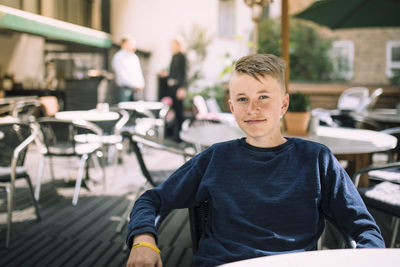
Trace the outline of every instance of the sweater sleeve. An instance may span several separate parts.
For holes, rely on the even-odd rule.
[[[348,175],[331,152],[329,151],[320,155],[321,180],[322,190],[322,209],[327,218],[340,228],[343,233],[353,238],[357,244],[357,248],[381,248],[385,247],[384,241],[379,228],[371,215],[368,211],[356,188]]]
[[[157,215],[167,213],[173,209],[185,208],[197,205],[208,198],[206,187],[201,183],[203,170],[206,166],[207,162],[205,153],[201,153],[183,165],[176,171],[162,184],[146,192],[138,198],[131,212],[128,227],[128,232],[126,242],[129,248],[132,246],[133,236],[144,233],[152,233],[157,240],[157,230],[155,226],[155,222]]]

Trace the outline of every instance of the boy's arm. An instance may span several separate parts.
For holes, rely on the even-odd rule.
[[[367,209],[356,188],[347,173],[340,165],[334,156],[330,154],[325,172],[325,176],[322,181],[322,207],[325,215],[337,225],[346,234],[352,237],[357,242],[357,248],[376,247],[385,247],[385,244],[379,228],[374,219]]]
[[[130,220],[128,226],[128,233],[126,241],[129,248],[132,246],[134,236],[145,233],[152,234],[157,242],[157,231],[155,223],[156,216],[162,214],[167,214],[170,210],[175,209],[184,208],[195,205],[205,200],[208,196],[204,186],[200,182],[202,178],[202,171],[200,171],[201,167],[197,167],[199,159],[197,155],[195,158],[187,162],[169,177],[165,182],[153,189],[146,191],[136,202],[130,215]]]
[[[139,246],[132,249],[131,250],[127,263],[126,267],[141,266],[162,266],[160,254],[155,251],[156,250],[147,246]],[[138,244],[143,242],[152,245],[156,247],[156,243],[155,239],[153,235],[149,233],[144,233],[134,237],[134,244]]]

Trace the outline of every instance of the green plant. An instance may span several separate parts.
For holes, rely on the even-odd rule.
[[[296,92],[296,93],[290,95],[288,111],[291,112],[305,112],[309,111],[311,107],[311,103],[308,95],[306,95],[300,92]]]
[[[400,85],[400,69],[392,69],[393,75],[390,79],[391,85]]]
[[[334,72],[333,65],[331,61],[330,53],[332,48],[332,41],[333,40],[321,37],[315,29],[307,24],[298,20],[292,19],[290,26],[290,47],[289,51],[290,55],[290,79],[299,81],[303,80],[308,81],[322,81],[331,80],[335,77]],[[259,36],[258,53],[270,53],[278,55],[281,55],[281,25],[278,20],[267,19],[260,22],[259,27]]]

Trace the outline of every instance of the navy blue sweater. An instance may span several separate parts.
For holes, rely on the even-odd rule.
[[[323,231],[325,218],[334,222],[357,242],[357,247],[384,247],[384,242],[378,227],[366,208],[350,178],[326,146],[316,143],[295,138],[290,138],[282,145],[271,148],[260,148],[249,145],[244,138],[213,145],[183,165],[161,185],[144,193],[136,202],[132,211],[128,231],[127,244],[131,245],[133,235],[147,232],[157,235],[154,225],[155,215],[169,210],[194,206],[206,200],[211,202],[211,216],[205,234],[200,241],[198,250],[195,256],[196,266],[211,266],[244,259],[286,252],[303,251],[315,249],[318,239]]]

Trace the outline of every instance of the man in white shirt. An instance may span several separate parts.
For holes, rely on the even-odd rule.
[[[130,36],[124,36],[121,41],[121,48],[114,56],[112,61],[112,65],[115,73],[115,79],[117,87],[119,98],[119,102],[126,101],[134,101],[134,91],[138,91],[143,90],[145,84],[138,56],[135,54],[136,48],[134,39]]]

